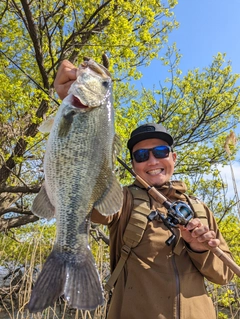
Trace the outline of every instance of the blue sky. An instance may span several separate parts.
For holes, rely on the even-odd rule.
[[[179,67],[183,72],[183,76],[189,70],[196,68],[201,69],[210,65],[215,55],[219,52],[226,53],[226,61],[231,60],[232,73],[240,73],[240,19],[239,15],[240,11],[240,0],[180,0],[174,11],[176,19],[180,24],[179,28],[173,31],[169,36],[169,46],[175,41],[182,57]],[[154,60],[149,67],[141,69],[143,76],[140,81],[142,86],[150,89],[160,81],[163,83],[165,74],[161,72],[162,69],[160,61]],[[237,178],[238,192],[240,192],[240,153],[239,151],[236,160],[233,164],[235,178]],[[229,166],[221,169],[222,177],[228,184],[230,189],[229,192],[232,193],[232,183],[230,170]],[[240,123],[236,132],[240,134]]]
[[[235,73],[240,73],[240,43],[239,39],[240,27],[240,20],[239,16],[240,8],[240,0],[179,0],[179,4],[175,7],[174,12],[177,20],[180,24],[179,28],[173,31],[169,36],[169,46],[175,41],[182,57],[180,64],[180,69],[185,73],[190,69],[206,67],[211,64],[213,57],[219,52],[227,54],[226,59],[231,61],[232,65],[232,71]],[[146,86],[150,88],[152,84],[156,84],[160,81],[164,80],[156,70],[161,68],[161,61],[154,60],[150,67],[142,69],[143,75],[141,82]]]
[[[180,25],[179,29],[173,32],[170,37],[170,41],[175,40],[183,56],[181,63],[182,68],[186,70],[196,67],[203,67],[210,64],[213,56],[217,54],[218,52],[227,53],[227,59],[232,60],[232,68],[234,73],[240,73],[240,61],[239,57],[240,49],[239,35],[240,27],[240,21],[239,17],[240,7],[240,0],[180,0],[174,11],[178,22],[179,21]]]

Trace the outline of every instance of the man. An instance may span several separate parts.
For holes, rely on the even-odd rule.
[[[180,226],[174,229],[176,238],[172,244],[167,246],[166,242],[171,234],[166,226],[160,220],[154,219],[148,222],[140,243],[132,250],[117,279],[108,313],[108,319],[212,319],[216,317],[212,302],[206,291],[204,283],[205,278],[217,284],[225,284],[232,278],[233,274],[229,268],[223,264],[221,260],[208,250],[208,246],[215,247],[219,246],[225,252],[230,255],[227,245],[220,233],[212,213],[203,203],[205,222],[198,218],[193,218],[186,227]],[[175,181],[171,181],[177,156],[173,149],[173,138],[161,124],[144,124],[133,131],[127,145],[132,159],[132,165],[135,173],[141,177],[149,184],[156,187],[161,192],[172,202],[179,200],[187,202],[185,183]],[[109,226],[110,234],[110,247],[111,269],[114,270],[120,258],[121,249],[124,244],[123,236],[135,206],[136,194],[139,194],[138,201],[149,204],[149,213],[157,208],[162,214],[166,214],[166,209],[147,195],[147,191],[136,181],[134,185],[124,188],[124,200],[122,208],[117,214],[107,217],[101,215],[96,209],[92,213],[92,222],[101,223]],[[67,94],[68,89],[76,77],[76,69],[69,61],[63,61],[59,69],[55,82],[55,88],[60,97],[64,98]]]

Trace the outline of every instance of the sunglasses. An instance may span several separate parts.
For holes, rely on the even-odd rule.
[[[139,163],[144,162],[148,160],[150,155],[150,150],[154,156],[154,157],[159,159],[168,157],[170,152],[172,151],[171,147],[169,146],[161,145],[163,146],[157,146],[153,148],[147,149],[140,149],[133,152],[133,157],[137,163]]]

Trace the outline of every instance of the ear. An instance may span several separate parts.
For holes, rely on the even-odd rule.
[[[131,165],[134,172],[134,162],[132,158],[131,163]]]
[[[176,152],[173,152],[172,155],[174,163],[176,163],[177,156]]]

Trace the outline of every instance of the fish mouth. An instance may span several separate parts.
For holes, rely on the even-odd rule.
[[[90,107],[86,105],[85,105],[81,102],[79,98],[73,95],[72,94],[72,99],[71,103],[74,107],[82,109],[86,109]]]

